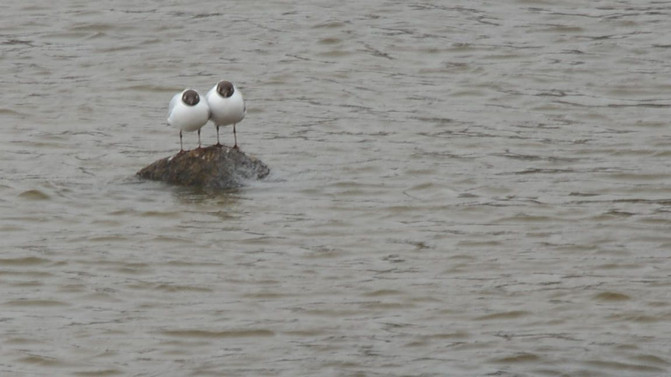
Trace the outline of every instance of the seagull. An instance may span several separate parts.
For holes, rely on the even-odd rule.
[[[219,139],[219,127],[232,124],[235,142],[234,148],[238,148],[236,130],[235,125],[245,117],[246,113],[246,106],[243,98],[239,90],[230,81],[222,80],[217,83],[206,95],[206,100],[210,108],[210,119],[213,121],[217,131],[217,146],[221,146]]]
[[[168,124],[179,129],[180,135],[180,151],[183,151],[182,138],[182,131],[192,132],[198,130],[198,142],[199,148],[201,147],[200,134],[200,129],[208,122],[210,115],[210,111],[206,101],[201,101],[198,92],[192,89],[185,89],[185,90],[173,96],[169,104]]]

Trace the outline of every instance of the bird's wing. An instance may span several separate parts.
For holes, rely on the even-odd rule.
[[[168,116],[171,114],[173,109],[176,105],[181,99],[181,93],[176,93],[172,98],[169,103]]]

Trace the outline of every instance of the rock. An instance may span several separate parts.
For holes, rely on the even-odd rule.
[[[255,158],[247,155],[238,149],[225,146],[218,146],[214,145],[208,147],[179,152],[173,156],[164,158],[155,162],[139,171],[136,175],[146,179],[163,181],[168,183],[210,189],[226,189],[239,187],[244,185],[244,181],[252,179],[261,179],[268,175],[270,171],[267,165]]]

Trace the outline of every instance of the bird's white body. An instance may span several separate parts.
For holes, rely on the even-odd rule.
[[[233,94],[229,97],[224,97],[218,93],[216,84],[212,89],[208,91],[206,97],[211,113],[211,118],[215,126],[225,126],[235,124],[241,121],[246,116],[246,109],[243,97],[237,87],[233,86],[234,90]]]
[[[175,94],[172,98],[169,104],[168,124],[182,131],[191,132],[197,131],[205,125],[208,121],[210,116],[207,101],[199,100],[197,104],[190,106],[181,99],[185,91]]]

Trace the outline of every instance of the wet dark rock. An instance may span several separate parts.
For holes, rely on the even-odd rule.
[[[136,175],[146,179],[162,181],[173,184],[210,189],[226,189],[240,187],[248,180],[262,179],[269,174],[270,169],[261,161],[244,153],[238,149],[225,146],[213,146],[195,149],[188,151],[181,151],[174,155],[157,161],[139,171]]]

